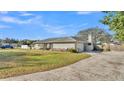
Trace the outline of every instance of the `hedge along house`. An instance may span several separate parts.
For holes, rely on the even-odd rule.
[[[37,49],[52,50],[61,50],[61,49],[65,50],[70,49],[74,49],[78,51],[79,52],[88,51],[92,51],[94,48],[94,44],[92,38],[92,34],[89,34],[85,36],[87,37],[83,39],[85,40],[83,40],[77,37],[65,37],[57,38],[53,38],[42,40],[35,42],[34,41],[33,47],[34,45],[33,49]]]

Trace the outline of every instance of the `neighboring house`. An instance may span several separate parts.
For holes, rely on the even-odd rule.
[[[18,48],[18,44],[15,43],[9,44],[14,47],[12,48]]]
[[[8,43],[1,43],[2,46],[9,45],[11,44]]]
[[[32,43],[34,44],[34,48],[32,49],[52,49],[50,50],[59,49],[65,49],[63,50],[71,49],[75,49],[79,52],[88,51],[92,51],[94,48],[94,42],[92,42],[92,35],[90,34],[88,34],[86,40],[82,40],[77,37],[68,37],[54,38],[47,39],[39,41]]]
[[[24,49],[29,49],[31,48],[27,45],[21,45],[21,48]]]

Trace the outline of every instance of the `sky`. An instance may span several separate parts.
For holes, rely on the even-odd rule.
[[[94,27],[98,27],[104,29],[108,32],[108,27],[100,23],[99,20],[103,18],[106,15],[102,12],[88,11],[89,12],[77,11],[39,11],[4,11],[0,11],[0,38],[3,38],[1,39],[8,37],[8,38],[23,39],[30,39],[35,40],[39,39],[39,40],[48,38],[57,37],[73,36],[75,35],[81,30]]]

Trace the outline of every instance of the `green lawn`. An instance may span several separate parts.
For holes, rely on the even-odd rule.
[[[90,57],[91,56],[87,54],[77,53],[61,52],[46,51],[38,50],[25,50],[13,49],[9,50],[10,49],[6,50],[0,50],[0,78],[4,78],[14,76],[25,74],[37,72],[50,70],[53,69],[68,65],[76,62],[82,59]]]

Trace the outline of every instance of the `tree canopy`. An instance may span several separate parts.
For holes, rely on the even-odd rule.
[[[91,34],[92,32],[92,37],[94,42],[102,42],[103,43],[110,42],[110,41],[112,37],[109,33],[105,32],[105,30],[97,27],[92,27],[94,28],[90,28],[79,31],[77,35],[76,36],[77,38],[78,36],[80,40],[85,40],[83,39],[87,40],[88,38],[88,34]]]
[[[106,14],[102,20],[100,20],[101,22],[102,23],[109,26],[109,29],[115,32],[115,38],[117,38],[119,40],[124,41],[124,12],[122,11],[117,11],[119,12],[115,11],[113,12],[105,12]]]

